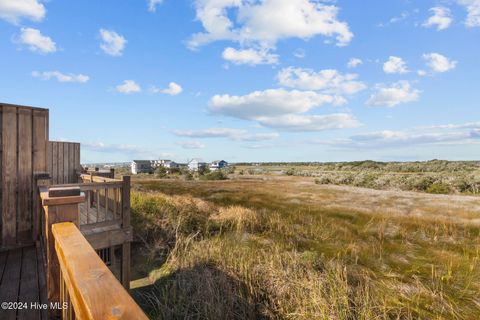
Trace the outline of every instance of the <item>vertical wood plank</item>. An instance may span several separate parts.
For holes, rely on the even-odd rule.
[[[9,107],[3,106],[2,127],[2,167],[2,244],[6,246],[16,245],[17,203],[17,119],[16,107]]]
[[[48,128],[48,110],[33,110],[33,168],[34,172],[47,172],[47,156]]]
[[[32,164],[32,110],[20,108],[18,110],[18,177],[18,199],[17,204],[18,209],[17,214],[18,224],[17,236],[18,234],[18,242],[29,242],[32,238],[31,234],[32,224],[32,207],[33,203],[32,190],[33,171]]]
[[[69,183],[68,179],[69,169],[69,144],[64,142],[63,143],[63,152],[64,150],[63,159],[64,163],[63,168],[63,183]]]
[[[77,180],[76,172],[77,170],[79,171],[81,170],[80,157],[81,156],[80,151],[80,143],[75,143],[75,148],[74,146],[75,152],[75,174],[74,178],[76,182]]]
[[[63,178],[64,164],[63,157],[64,153],[63,150],[64,146],[63,143],[59,142],[57,142],[58,148],[58,170],[57,174],[58,174],[57,178],[58,184],[62,184],[64,183]]]
[[[52,148],[52,173],[51,171],[52,179],[52,184],[58,184],[58,143],[56,142],[51,142]]]

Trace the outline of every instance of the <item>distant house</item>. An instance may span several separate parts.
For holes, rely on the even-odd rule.
[[[170,160],[134,160],[131,164],[131,170],[132,174],[147,173],[153,173],[157,168],[162,167],[169,169],[174,168],[178,168],[179,166],[180,165],[175,162]]]
[[[178,166],[180,165],[175,162],[170,160],[165,160],[167,161],[164,161],[162,165],[164,165],[162,166],[168,169],[177,168],[180,167]]]
[[[131,174],[148,173],[153,173],[154,171],[153,161],[149,160],[133,160],[131,164]]]
[[[224,168],[228,166],[228,163],[224,160],[216,160],[212,162],[211,162],[209,166],[210,170],[214,171],[217,170]]]
[[[193,159],[188,163],[188,167],[190,171],[194,171],[194,172],[198,171],[203,168],[204,168],[208,165],[204,162],[201,162],[197,159]]]

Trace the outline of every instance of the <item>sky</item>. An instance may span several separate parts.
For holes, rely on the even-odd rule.
[[[81,163],[130,161],[134,159],[171,159],[182,163],[194,158],[205,160],[225,159],[230,162],[289,161],[351,161],[355,160],[404,161],[436,159],[461,160],[480,160],[480,0],[366,0],[362,1],[348,0],[102,0],[67,1],[53,0],[0,0],[0,102],[50,108],[50,140],[81,142]]]

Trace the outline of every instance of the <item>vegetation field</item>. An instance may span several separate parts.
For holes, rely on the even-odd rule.
[[[133,221],[137,243],[133,248],[134,296],[152,318],[163,319],[478,319],[480,314],[480,198],[466,195],[443,195],[316,184],[313,178],[279,175],[241,175],[237,174],[228,180],[219,181],[168,179],[141,179],[136,181],[132,198]]]
[[[318,184],[348,185],[383,190],[417,191],[438,194],[480,194],[480,161],[454,161],[432,160],[424,162],[387,162],[365,161],[329,163],[277,163],[243,164],[236,166],[236,172],[241,175],[287,175],[311,177],[315,177]]]

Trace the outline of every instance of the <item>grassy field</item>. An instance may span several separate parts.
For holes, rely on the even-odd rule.
[[[133,222],[138,243],[134,248],[134,296],[153,318],[164,319],[479,319],[480,312],[480,198],[461,195],[435,195],[422,193],[374,190],[347,186],[319,185],[311,178],[291,176],[254,175],[233,178],[225,181],[186,181],[170,179],[137,181],[132,196]]]
[[[381,162],[369,161],[326,163],[272,163],[250,164],[240,164],[236,166],[236,173],[240,175],[288,175],[310,177],[315,177],[318,184],[347,185],[383,190],[416,191],[438,194],[480,194],[480,161],[455,161],[433,160],[423,162]]]

